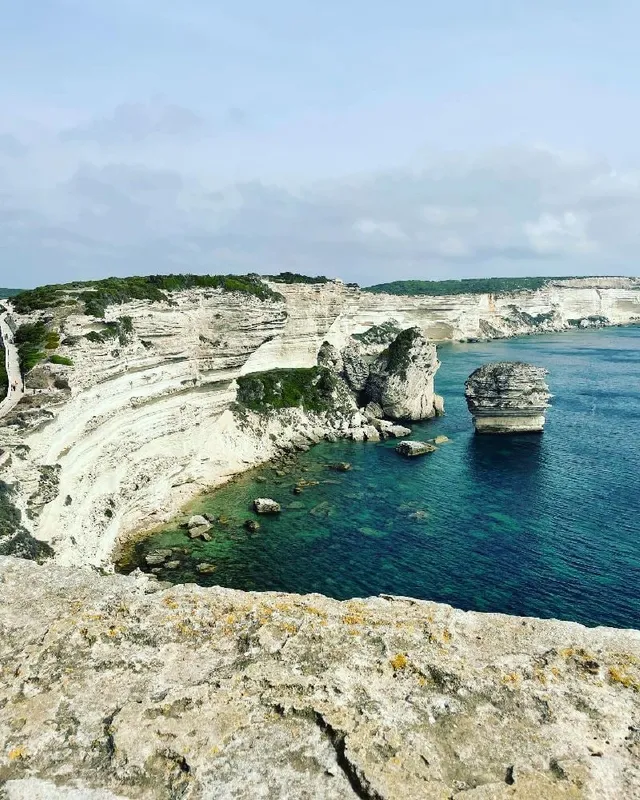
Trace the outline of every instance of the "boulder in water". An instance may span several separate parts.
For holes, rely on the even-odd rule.
[[[468,408],[473,417],[476,433],[509,433],[542,432],[545,421],[545,412],[549,405],[550,394],[545,379],[547,372],[544,368],[521,362],[498,362],[484,365],[471,374],[465,383],[465,395]]]
[[[253,505],[256,512],[260,514],[273,514],[278,513],[282,510],[280,504],[272,499],[268,498],[258,498],[254,500]]]
[[[190,530],[191,529],[204,526],[209,527],[209,522],[207,518],[203,515],[192,515],[188,521],[187,526]]]
[[[396,446],[396,452],[407,457],[414,457],[423,455],[434,452],[438,449],[435,446],[427,442],[411,441],[403,441]]]

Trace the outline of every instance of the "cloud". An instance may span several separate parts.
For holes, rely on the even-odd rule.
[[[294,183],[263,176],[256,165],[254,180],[231,180],[219,170],[232,158],[245,135],[252,151],[261,152],[260,130],[248,130],[242,113],[230,112],[226,124],[243,129],[225,139],[202,134],[210,129],[195,112],[154,101],[119,107],[101,119],[29,140],[27,148],[13,132],[0,137],[2,192],[0,196],[0,245],[16,276],[2,274],[0,282],[26,285],[107,274],[146,273],[171,270],[208,272],[289,270],[338,276],[365,284],[406,277],[440,278],[495,274],[574,274],[599,272],[638,273],[635,257],[639,245],[640,177],[634,170],[614,169],[601,158],[577,157],[536,147],[500,148],[477,153],[452,153],[423,159],[421,164],[354,176]]]
[[[175,104],[165,104],[157,101],[149,103],[127,103],[117,106],[111,114],[62,130],[59,135],[62,141],[88,141],[107,146],[142,142],[151,137],[183,137],[203,134],[206,130],[206,123],[203,117],[191,110]]]

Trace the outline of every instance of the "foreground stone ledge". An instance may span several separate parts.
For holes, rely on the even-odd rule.
[[[470,800],[494,798],[628,798],[640,797],[640,632],[586,628],[579,624],[464,612],[440,604],[388,597],[339,602],[317,595],[259,594],[190,585],[163,589],[145,577],[103,576],[90,572],[2,557],[0,561],[0,776],[1,796],[9,798],[96,798],[216,798],[452,798]]]

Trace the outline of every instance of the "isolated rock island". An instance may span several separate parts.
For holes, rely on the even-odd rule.
[[[471,374],[465,384],[465,395],[468,408],[473,417],[476,433],[507,433],[542,432],[545,422],[545,412],[549,405],[550,394],[545,379],[548,371],[543,368],[521,362],[498,362],[484,365]]]

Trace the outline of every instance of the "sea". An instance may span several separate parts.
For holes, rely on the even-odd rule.
[[[174,556],[157,574],[161,580],[226,586],[247,590],[318,593],[340,599],[388,594],[439,601],[462,609],[578,621],[582,624],[640,628],[640,326],[574,331],[476,343],[447,343],[437,347],[442,366],[436,376],[436,390],[445,397],[445,417],[412,425],[412,439],[422,440],[445,434],[450,440],[431,454],[410,460],[397,455],[394,440],[379,443],[323,442],[304,453],[284,473],[268,464],[193,502],[185,512],[213,514],[212,541],[190,540],[178,520],[129,547],[120,566],[123,571],[146,566],[145,555],[159,548],[173,548]],[[485,362],[524,361],[547,368],[551,398],[544,434],[476,435],[463,397],[466,376]],[[259,517],[260,530],[246,531],[244,521],[257,518],[250,508],[255,497],[272,497],[283,506],[280,515]],[[337,462],[350,462],[351,470],[339,473],[330,467]],[[300,495],[292,492],[299,480],[308,482]]]

